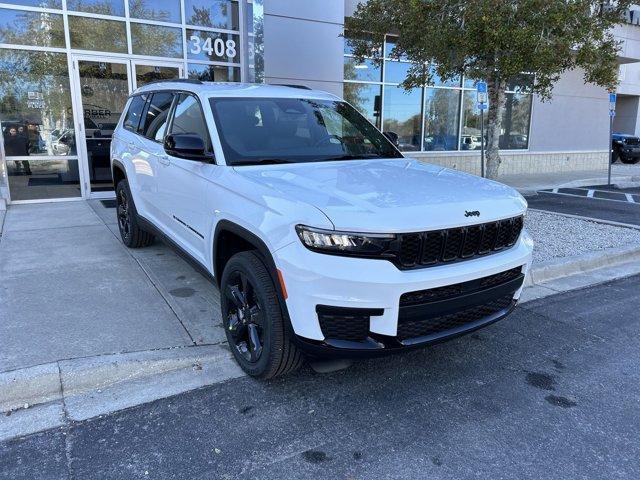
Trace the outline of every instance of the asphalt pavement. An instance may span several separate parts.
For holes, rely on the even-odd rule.
[[[560,188],[538,191],[536,195],[527,196],[528,208],[543,210],[558,213],[582,216],[591,218],[640,226],[640,188],[617,189],[603,185],[597,185],[589,187],[569,188]]]
[[[403,478],[470,479],[640,478],[639,406],[640,390],[640,315],[640,275],[551,297],[521,305],[511,317],[477,333],[410,354],[362,362],[332,374],[317,374],[308,369],[270,382],[241,378],[112,414],[0,444],[0,479],[112,479],[339,478],[368,479]]]

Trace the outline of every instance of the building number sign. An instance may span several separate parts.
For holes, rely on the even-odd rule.
[[[210,37],[202,38],[196,35],[190,35],[189,52],[194,55],[197,55],[204,51],[209,57],[213,57],[233,59],[237,54],[236,41],[229,39],[225,41],[221,38],[212,38]]]

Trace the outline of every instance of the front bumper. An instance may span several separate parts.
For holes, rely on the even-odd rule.
[[[403,272],[388,261],[341,257],[312,252],[297,241],[275,252],[276,265],[282,272],[288,294],[286,302],[291,324],[300,346],[311,353],[351,356],[351,354],[375,355],[438,342],[472,331],[495,322],[513,311],[522,290],[522,282],[531,265],[533,242],[525,230],[512,248],[473,259]],[[412,314],[406,306],[401,307],[402,295],[454,285],[466,284],[511,270],[518,269],[523,274],[519,284],[511,283],[511,290],[500,291],[501,304],[485,312],[488,314],[469,318],[472,320],[460,325],[454,324],[445,330],[412,336],[406,332],[406,321],[420,321],[419,318],[406,318]],[[365,341],[354,341],[326,337],[320,323],[318,308],[353,309],[354,312],[369,312],[367,318],[369,337]],[[450,300],[446,305],[430,304],[422,313],[427,317],[440,308],[445,308],[440,314],[452,313]],[[460,306],[459,312],[476,304],[480,306],[482,299],[469,298]],[[420,317],[421,311],[414,312],[413,317]]]

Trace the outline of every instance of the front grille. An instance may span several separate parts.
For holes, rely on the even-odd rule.
[[[624,143],[627,145],[639,145],[640,143],[640,139],[636,137],[629,137],[625,139]]]
[[[404,340],[409,339],[436,334],[450,330],[469,324],[476,322],[508,308],[513,303],[513,295],[509,294],[481,305],[475,306],[453,313],[429,319],[417,321],[399,323],[397,335],[400,340]]]
[[[458,228],[417,233],[399,234],[399,254],[397,258],[397,266],[402,269],[407,269],[428,266],[465,259],[498,251],[513,246],[519,237],[523,227],[523,216],[498,221]]]
[[[401,295],[400,300],[400,308],[404,307],[414,305],[443,300],[463,294],[471,293],[489,288],[506,283],[522,276],[522,267],[518,267],[503,272],[478,279],[460,283],[413,292],[408,292]]]
[[[364,309],[336,307],[317,305],[316,309],[320,326],[324,336],[328,339],[342,340],[359,342],[365,340],[368,336],[370,324],[370,317],[384,314],[384,309]]]

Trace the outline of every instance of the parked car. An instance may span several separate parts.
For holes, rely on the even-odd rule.
[[[640,138],[630,135],[619,133],[614,133],[612,136],[612,162],[616,162],[618,160],[628,164],[636,164],[640,159]]]
[[[111,161],[117,201],[117,217],[122,242],[132,248],[148,246],[157,234],[190,256],[219,285],[224,328],[235,359],[249,375],[266,378],[290,372],[300,365],[304,356],[337,358],[382,355],[432,344],[481,328],[507,316],[517,304],[532,257],[533,242],[522,226],[528,203],[513,188],[481,178],[404,157],[391,142],[349,104],[328,93],[289,86],[207,83],[186,80],[145,85],[133,93],[115,130],[111,148]]]

